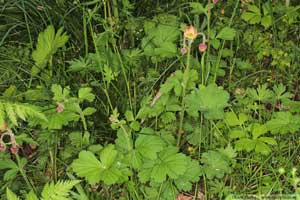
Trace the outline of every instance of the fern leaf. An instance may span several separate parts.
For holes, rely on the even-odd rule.
[[[3,124],[5,121],[6,113],[5,115],[5,110],[3,104],[0,103],[0,124]]]
[[[6,104],[5,109],[8,119],[15,125],[17,126],[17,118],[16,114],[14,110],[14,105],[12,104],[8,104],[10,103]]]
[[[44,114],[40,111],[39,107],[28,104],[15,103],[7,102],[0,102],[0,124],[4,122],[7,119],[13,123],[11,124],[17,125],[17,122],[18,118],[19,118],[25,121],[30,117],[30,118],[34,118],[39,120],[48,121]]]
[[[48,182],[45,186],[42,192],[42,200],[68,200],[71,198],[68,198],[69,194],[74,186],[80,182],[81,181],[75,180],[71,180],[69,181],[58,181],[55,185],[52,181],[50,184]]]

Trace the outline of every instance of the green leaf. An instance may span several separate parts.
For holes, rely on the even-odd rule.
[[[99,182],[101,179],[102,172],[104,171],[104,168],[99,160],[95,157],[93,153],[88,151],[81,151],[79,154],[79,158],[73,161],[72,166],[73,169],[76,174],[80,177],[85,177],[87,181],[91,184],[95,184]]]
[[[244,124],[248,119],[248,116],[246,114],[242,113],[239,114],[239,117],[237,117],[237,115],[233,112],[228,112],[226,113],[225,114],[225,122],[230,126],[238,126],[238,125],[240,126]]]
[[[229,136],[231,139],[242,138],[246,137],[247,135],[247,133],[243,130],[238,129],[234,129],[230,131]]]
[[[206,175],[208,179],[212,179],[215,177],[219,178],[223,178],[226,173],[230,173],[232,171],[231,170],[230,164],[231,158],[224,156],[224,154],[217,151],[209,150],[211,151],[206,152],[202,154],[201,162],[204,164],[203,168]]]
[[[280,133],[281,134],[294,133],[300,129],[300,116],[298,115],[293,115],[289,112],[277,112],[279,113],[275,113],[273,119],[272,119],[266,123],[267,128],[272,132],[270,133],[276,134]]]
[[[7,200],[19,200],[19,198],[15,195],[17,194],[15,194],[8,188],[6,188],[6,192]]]
[[[274,96],[272,91],[268,89],[267,88],[267,84],[262,84],[264,85],[259,85],[257,89],[248,88],[247,91],[247,95],[254,100],[257,101],[264,103],[267,103],[271,101],[273,96]]]
[[[83,110],[83,115],[87,116],[91,115],[97,111],[94,107],[88,107]]]
[[[139,135],[135,143],[135,147],[136,149],[141,155],[142,156],[147,158],[153,160],[157,158],[157,153],[161,151],[164,148],[165,144],[160,138],[161,137],[155,136],[143,135]]]
[[[33,51],[32,55],[34,62],[35,60],[35,65],[32,69],[32,75],[36,75],[44,68],[45,68],[50,59],[52,59],[51,57],[56,53],[59,48],[64,46],[67,41],[68,41],[69,37],[64,33],[62,28],[59,29],[55,35],[55,30],[53,26],[49,25],[44,31],[40,33],[38,37],[38,41],[36,46],[36,50]]]
[[[272,24],[272,18],[269,14],[268,16],[264,16],[261,20],[261,24],[263,25],[265,29],[269,28]]]
[[[58,181],[58,182],[54,184],[52,181],[50,184],[48,183],[45,185],[41,194],[42,198],[42,200],[68,200],[70,199],[69,196],[73,187],[81,181],[75,180],[71,180],[67,181]]]
[[[187,96],[185,100],[187,107],[187,112],[192,116],[196,116],[199,114],[196,112],[200,111],[204,113],[205,118],[210,119],[219,119],[223,118],[224,112],[224,108],[228,105],[227,103],[229,99],[229,95],[228,92],[227,92],[213,84],[211,84],[206,87],[202,87],[198,89],[193,93],[188,95]]]
[[[174,180],[175,184],[179,190],[188,191],[190,191],[192,188],[192,183],[199,181],[200,177],[202,174],[202,170],[198,162],[198,161],[188,158],[187,161],[187,167],[186,172],[182,175],[181,175],[176,179]]]
[[[271,151],[270,147],[266,144],[264,142],[258,141],[257,142],[255,148],[255,152],[260,153],[266,155],[270,153]]]
[[[122,166],[121,162],[116,162],[117,156],[117,152],[114,148],[114,145],[110,144],[103,149],[100,153],[100,162],[92,152],[86,151],[81,151],[78,159],[74,160],[72,164],[73,171],[80,177],[84,177],[90,184],[96,184],[102,180],[105,184],[111,185],[120,181],[125,180],[126,175],[128,170]]]
[[[197,15],[205,13],[203,14],[207,14],[207,9],[205,9],[201,3],[197,2],[190,2],[190,4],[189,2],[190,6],[192,9],[190,12],[193,14],[197,14]]]
[[[145,160],[143,164],[143,166],[138,175],[141,181],[141,182],[145,182],[149,180],[153,180],[154,182],[161,183],[165,181],[168,175],[171,179],[175,179],[179,177],[180,175],[184,174],[187,168],[186,156],[184,154],[178,153],[177,154],[177,149],[174,147],[168,147],[159,153],[159,159],[153,160]]]
[[[24,200],[39,200],[35,193],[31,190],[26,196],[26,199]]]
[[[233,40],[235,36],[236,32],[235,29],[228,27],[224,27],[219,33],[216,37],[217,38],[225,40]]]
[[[254,123],[252,132],[253,138],[254,139],[256,139],[267,132],[268,130],[266,126],[267,125],[263,125],[255,124]]]
[[[80,88],[79,93],[78,91],[78,95],[80,102],[84,102],[82,101],[86,100],[90,102],[92,102],[94,100],[95,96],[92,92],[92,88],[86,87],[88,88]]]
[[[235,148],[237,151],[246,150],[248,152],[252,151],[255,147],[256,143],[257,142],[248,138],[241,138],[241,139],[235,142]]]

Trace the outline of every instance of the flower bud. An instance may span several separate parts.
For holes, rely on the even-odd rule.
[[[182,49],[181,47],[181,54],[183,55],[187,53],[187,48],[183,47]]]
[[[197,29],[193,26],[187,26],[184,32],[184,37],[188,39],[193,40],[197,37]]]
[[[19,150],[18,146],[14,145],[10,148],[11,153],[13,154],[17,154]]]
[[[200,52],[204,52],[207,48],[207,45],[204,43],[200,43],[199,46],[199,50]]]
[[[4,152],[6,149],[6,145],[4,143],[0,143],[0,151]]]
[[[213,2],[215,5],[218,1],[219,0],[213,0]]]
[[[59,113],[63,112],[64,108],[64,105],[62,103],[58,103],[57,106],[56,111],[57,109],[58,114]]]

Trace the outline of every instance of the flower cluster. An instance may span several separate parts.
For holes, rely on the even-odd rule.
[[[198,48],[200,52],[202,52],[206,51],[207,47],[206,42],[206,37],[204,33],[202,32],[200,32],[198,33],[196,28],[193,26],[187,26],[184,32],[183,48],[182,46],[181,51],[182,54],[186,54],[187,52],[186,42],[188,42],[190,44],[196,39],[198,35],[201,35],[202,37],[202,43],[200,43]]]
[[[11,145],[10,150],[11,153],[13,154],[17,154],[19,150],[19,148],[15,138],[15,136],[12,132],[11,130],[7,130],[7,131],[1,134],[0,137],[0,151],[2,151],[2,152],[6,150],[7,145]],[[5,136],[9,136],[10,140],[8,143],[5,143],[3,140]]]

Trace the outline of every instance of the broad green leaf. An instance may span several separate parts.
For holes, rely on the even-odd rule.
[[[228,104],[229,96],[228,92],[220,88],[213,84],[211,84],[206,87],[202,87],[194,91],[194,93],[187,95],[186,99],[185,100],[187,108],[187,112],[192,116],[198,116],[198,111],[201,111],[207,119],[219,119],[223,118],[224,112],[224,108],[229,105]]]
[[[163,150],[159,153],[159,158],[161,159],[151,160],[145,160],[143,164],[142,168],[139,172],[139,177],[142,183],[151,180],[155,182],[160,183],[164,182],[168,176],[173,179],[175,179],[184,174],[187,168],[186,156],[184,154],[178,153],[177,154],[177,149],[174,147],[167,147],[167,148]]]
[[[92,152],[86,151],[81,151],[79,154],[79,158],[73,161],[72,166],[73,169],[76,174],[80,177],[84,177],[90,184],[94,184],[98,183],[101,179],[102,173],[104,171],[104,167],[101,163],[95,156]]]
[[[255,152],[260,153],[266,155],[270,153],[271,151],[270,147],[266,144],[264,142],[258,141],[257,142],[255,148]]]
[[[219,178],[223,178],[226,173],[230,173],[231,172],[230,161],[231,159],[223,154],[217,151],[209,150],[211,151],[206,152],[202,154],[201,162],[204,164],[203,169],[208,179],[212,179],[215,177]]]
[[[275,139],[270,137],[261,137],[257,140],[259,140],[265,143],[272,145],[277,145],[277,143]]]
[[[245,123],[248,119],[248,116],[246,114],[242,113],[239,114],[239,118],[234,112],[228,112],[226,113],[225,114],[225,122],[230,126],[238,126],[238,125],[240,126],[244,124],[244,121]]]
[[[274,118],[272,119],[266,123],[267,128],[272,132],[270,133],[276,134],[280,133],[281,134],[294,133],[300,129],[300,116],[298,115],[293,115],[289,112],[277,112],[279,113],[275,113]]]
[[[19,199],[16,194],[15,194],[8,188],[6,188],[6,194],[7,200],[19,200]]]
[[[235,142],[235,148],[237,151],[246,150],[248,152],[252,151],[255,147],[256,143],[256,141],[246,138],[241,138],[241,139]]]
[[[268,16],[264,16],[261,20],[261,24],[263,25],[265,29],[269,28],[272,24],[272,18],[269,14]]]
[[[135,143],[135,147],[136,149],[141,155],[142,156],[147,158],[153,160],[157,158],[157,153],[161,151],[164,147],[165,143],[159,138],[161,137],[155,136],[143,135],[139,135]]]
[[[225,40],[233,40],[235,36],[236,32],[236,30],[232,28],[228,27],[224,27],[219,33],[216,37],[217,38]]]
[[[203,173],[198,161],[188,158],[187,161],[187,167],[186,172],[182,175],[181,175],[174,181],[176,185],[179,190],[188,191],[190,191],[192,188],[192,183],[199,181],[200,177],[202,174]]]
[[[267,125],[263,125],[255,124],[252,131],[253,139],[256,139],[267,132],[268,130],[266,126]]]
[[[127,169],[120,162],[116,162],[117,155],[117,151],[114,149],[114,145],[110,144],[103,149],[100,153],[100,158],[101,162],[97,159],[93,153],[88,151],[81,151],[78,159],[74,160],[72,164],[73,171],[80,177],[84,177],[90,184],[96,184],[102,180],[105,184],[111,185],[120,181],[125,181],[128,173],[129,173]]]
[[[236,129],[232,129],[234,130],[230,131],[229,136],[231,139],[242,138],[246,137],[247,135],[247,134],[244,130]]]
[[[94,100],[95,96],[92,92],[92,88],[86,87],[88,88],[80,88],[78,94],[78,95],[80,102],[84,102],[82,101],[86,100],[90,102],[92,102]]]

